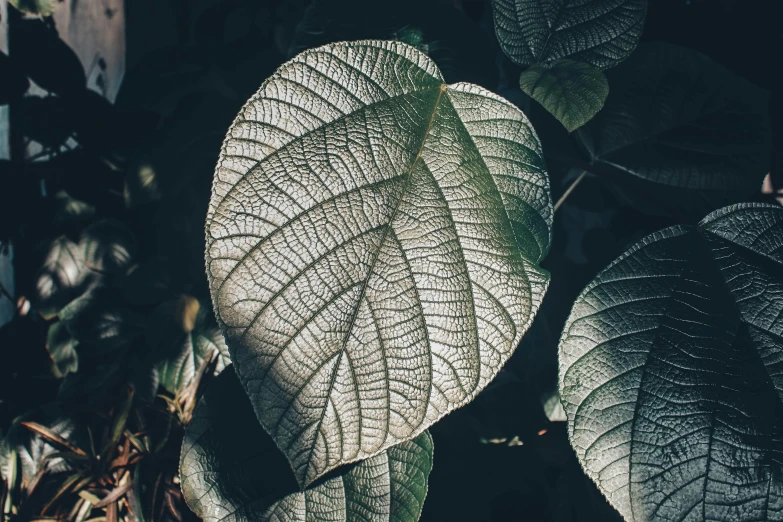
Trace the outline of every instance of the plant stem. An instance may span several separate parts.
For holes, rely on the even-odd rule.
[[[586,175],[587,171],[584,169],[574,182],[569,186],[565,192],[554,205],[553,212],[556,212],[558,209],[564,202],[571,193]]]

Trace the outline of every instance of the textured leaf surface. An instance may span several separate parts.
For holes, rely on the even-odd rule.
[[[499,371],[532,321],[548,282],[548,274],[537,266],[549,246],[552,209],[539,141],[526,118],[511,103],[469,83],[446,86],[433,62],[413,48],[398,42],[365,41],[330,45],[304,52],[282,66],[247,104],[228,133],[217,168],[207,220],[207,260],[212,296],[235,366],[259,418],[292,463],[300,483],[306,484],[338,465],[363,459],[417,435],[446,413],[469,402]]]
[[[184,497],[191,509],[206,522],[253,522],[276,521],[307,522],[332,521],[413,522],[418,520],[427,490],[427,481],[432,465],[433,446],[431,436],[427,432],[357,464],[337,470],[334,475],[303,491],[297,491],[296,483],[284,457],[258,423],[247,397],[230,367],[213,382],[195,410],[193,419],[187,430],[181,456],[180,472]]]
[[[598,69],[586,63],[569,60],[559,60],[550,67],[534,66],[527,69],[520,75],[520,86],[523,91],[539,103],[571,132],[588,122],[603,106],[609,92],[609,85],[605,75]]]
[[[747,204],[724,208],[706,217],[697,227],[673,227],[646,237],[597,276],[578,298],[565,328],[560,347],[560,392],[568,420],[570,438],[582,466],[626,520],[750,521],[783,520],[783,319],[783,207]]]
[[[492,0],[496,34],[502,49],[510,59],[519,65],[545,64],[564,58],[587,62],[601,69],[606,69],[617,65],[631,53],[637,44],[643,28],[647,7],[647,0]]]
[[[728,204],[742,201],[758,190],[769,168],[770,148],[770,132],[768,118],[768,94],[695,51],[665,44],[647,44],[642,46],[624,63],[607,74],[612,88],[604,107],[578,134],[591,156],[594,167],[613,179],[634,204],[651,211],[676,215],[685,214],[697,219],[709,212]]]

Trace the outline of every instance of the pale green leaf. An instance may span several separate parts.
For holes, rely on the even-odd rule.
[[[587,62],[601,69],[613,67],[625,59],[637,45],[642,31],[647,9],[647,0],[492,0],[496,34],[501,47],[507,56],[518,65],[546,64],[565,58]]]
[[[425,432],[410,441],[400,443],[377,455],[354,465],[342,468],[324,480],[302,491],[297,490],[296,483],[284,457],[258,423],[247,397],[231,368],[214,380],[194,412],[193,419],[186,432],[180,462],[180,473],[184,498],[192,510],[206,522],[270,522],[274,521],[307,522],[329,521],[334,522],[365,521],[370,522],[415,522],[419,517],[427,491],[427,480],[432,467],[433,445],[429,433]]]
[[[54,12],[61,0],[9,0],[9,4],[22,12],[42,16],[51,16]]]
[[[567,415],[570,440],[584,469],[626,521],[671,520],[744,522],[783,519],[783,364],[783,207],[767,205],[743,204],[717,210],[694,227],[675,226],[646,237],[599,274],[578,297],[564,330],[559,349],[561,400]]]
[[[549,66],[532,66],[520,74],[520,86],[523,91],[539,103],[571,132],[588,122],[603,106],[609,92],[609,84],[603,72],[587,63],[570,60],[560,60]]]
[[[216,171],[206,226],[208,271],[213,301],[240,379],[249,394],[259,420],[284,450],[303,486],[339,465],[367,458],[420,433],[450,411],[470,402],[503,366],[530,325],[548,284],[548,274],[537,265],[549,247],[552,210],[540,143],[527,119],[515,106],[482,88],[468,84],[445,85],[435,64],[418,50],[398,42],[363,41],[334,44],[306,51],[283,65],[245,106],[227,135]]]

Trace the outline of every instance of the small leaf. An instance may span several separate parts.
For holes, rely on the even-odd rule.
[[[46,458],[51,454],[60,451],[64,446],[76,453],[84,454],[82,448],[87,447],[87,434],[83,425],[77,422],[76,418],[56,405],[48,405],[22,417],[10,427],[0,443],[0,476],[7,480],[13,467],[12,459],[18,458],[19,465],[15,472],[19,474],[22,489],[25,490],[36,475],[45,469],[53,473],[70,470],[71,466],[61,458]],[[56,440],[64,440],[66,444],[53,445],[37,433],[23,426],[22,422],[43,427],[47,433],[53,434]]]
[[[517,65],[549,64],[564,57],[589,63],[600,69],[608,69],[623,61],[636,47],[642,31],[647,10],[647,0],[492,0],[496,34],[501,47],[506,55]]]
[[[770,169],[770,133],[768,113],[768,94],[695,51],[666,44],[644,44],[627,61],[607,73],[611,89],[604,108],[576,134],[589,154],[592,166],[589,170],[611,180],[631,205],[647,213],[697,219],[721,206],[746,200],[759,190],[763,179]]]
[[[186,433],[182,448],[180,467],[183,495],[190,508],[206,522],[216,522],[229,519],[238,522],[260,522],[286,520],[294,522],[317,521],[344,522],[359,520],[378,522],[415,522],[419,517],[427,490],[427,481],[432,465],[432,439],[427,432],[357,464],[342,468],[328,478],[302,491],[297,491],[296,483],[284,457],[258,423],[250,403],[232,369],[226,369],[210,386],[198,405]]]
[[[22,12],[35,15],[46,16],[50,16],[54,13],[55,9],[61,0],[9,0],[9,4]]]
[[[85,266],[81,248],[63,235],[53,241],[49,246],[44,263],[37,276],[35,292],[32,301],[44,317],[50,317],[55,315],[82,291],[87,282],[88,271]]]
[[[70,373],[74,373],[78,371],[78,355],[76,349],[78,341],[72,337],[62,321],[58,321],[49,327],[46,346],[53,363],[53,373],[57,378],[61,378]]]
[[[609,85],[605,75],[598,69],[586,63],[569,60],[559,60],[548,67],[535,65],[522,72],[520,78],[520,88],[539,103],[554,116],[571,132],[588,122],[603,106],[609,92]]]
[[[71,334],[80,344],[80,351],[90,350],[100,352],[106,350],[116,350],[128,346],[133,343],[135,337],[141,334],[142,320],[125,305],[114,291],[105,287],[96,287],[70,303],[60,311],[59,316],[62,322]]]
[[[447,413],[470,402],[497,374],[532,322],[548,284],[548,273],[537,265],[549,249],[552,209],[540,142],[525,116],[511,103],[473,84],[446,85],[432,59],[400,42],[362,41],[334,44],[306,51],[283,65],[248,102],[229,131],[216,170],[206,226],[208,273],[213,301],[241,382],[245,385],[260,421],[285,451],[303,487],[340,465],[368,458],[417,435]]]
[[[129,267],[135,253],[135,239],[132,233],[123,223],[113,220],[105,220],[95,223],[83,231],[80,244],[83,249],[85,262],[91,269],[101,272],[121,272]]]
[[[743,204],[721,209],[707,216],[696,226],[679,226],[661,230],[641,240],[599,274],[578,297],[566,325],[559,348],[561,400],[567,415],[570,440],[585,471],[626,520],[728,520],[739,522],[776,519],[783,493],[783,379],[783,206]]]

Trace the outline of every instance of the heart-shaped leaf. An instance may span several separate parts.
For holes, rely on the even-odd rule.
[[[684,216],[696,219],[717,208],[742,201],[758,190],[769,168],[771,135],[768,118],[768,94],[695,51],[666,44],[647,44],[641,46],[625,63],[607,73],[611,90],[604,107],[577,135],[590,155],[594,172],[613,180],[635,207],[650,213]]]
[[[367,458],[418,434],[447,413],[471,401],[504,364],[531,323],[548,283],[548,274],[536,265],[549,248],[552,209],[539,141],[524,115],[514,105],[473,84],[445,85],[435,63],[414,48],[398,42],[362,41],[333,44],[304,52],[282,66],[247,103],[229,131],[218,163],[206,226],[208,271],[213,301],[237,371],[260,420],[290,460],[303,486],[342,464]]]
[[[783,511],[783,403],[783,298],[783,207],[757,204],[743,204],[715,211],[694,227],[672,227],[646,237],[599,274],[580,295],[567,322],[560,345],[560,393],[567,416],[571,442],[584,469],[626,520],[729,520],[739,522],[778,519]]]
[[[410,441],[401,443],[369,459],[335,472],[333,476],[302,491],[297,491],[296,483],[284,457],[258,423],[248,399],[233,370],[229,368],[213,381],[194,412],[193,419],[186,432],[181,454],[180,473],[184,498],[193,511],[205,521],[263,522],[284,520],[293,522],[318,521],[343,522],[358,520],[373,522],[415,522],[419,517],[427,490],[427,481],[432,465],[433,445],[429,433],[425,432]]]
[[[520,77],[520,88],[554,116],[571,132],[588,122],[603,106],[609,92],[609,84],[603,72],[587,63],[570,60],[560,60],[548,67],[535,65],[525,70]]]
[[[647,9],[647,0],[492,0],[496,33],[502,49],[509,58],[519,65],[547,64],[563,58],[568,58],[589,63],[601,69],[613,67],[625,59],[637,45],[643,27]]]

